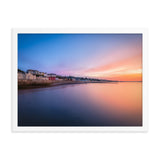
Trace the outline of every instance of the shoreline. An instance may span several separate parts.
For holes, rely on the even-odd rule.
[[[51,81],[38,81],[40,82],[36,81],[26,81],[24,82],[23,80],[23,83],[19,83],[18,81],[18,90],[27,89],[31,89],[42,88],[53,87],[65,85],[76,84],[81,84],[96,83],[112,83],[127,82],[142,82],[140,81],[95,81],[91,82],[87,81],[89,82],[85,81],[87,82],[77,81],[63,81],[59,82]]]
[[[40,88],[53,87],[63,85],[76,84],[80,84],[95,83],[114,83],[119,81],[113,81],[99,82],[87,82],[75,81],[77,82],[71,81],[64,81],[62,82],[56,82],[44,83],[46,82],[42,83],[38,83],[26,84],[23,83],[23,85],[18,84],[18,88],[19,90],[24,89],[29,89]]]

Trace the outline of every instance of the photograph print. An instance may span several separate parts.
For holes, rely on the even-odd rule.
[[[142,62],[143,34],[139,33],[17,33],[17,56],[18,60],[17,69],[17,126],[20,127],[143,127],[143,107],[142,103],[143,99],[142,94],[143,81],[142,70]]]

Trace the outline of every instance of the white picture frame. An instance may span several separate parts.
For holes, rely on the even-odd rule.
[[[80,29],[72,28],[68,29],[64,28],[50,29],[22,29],[18,28],[16,29],[12,29],[12,132],[146,132],[148,129],[148,77],[148,69],[147,52],[148,52],[147,48],[148,44],[147,45],[148,37],[148,33],[147,29],[139,29],[135,28],[131,29],[129,28],[115,29],[107,29],[103,28],[99,29],[92,29],[94,28],[88,29]],[[138,127],[134,126],[120,127],[53,127],[25,127],[21,127],[17,125],[18,119],[18,114],[17,116],[18,108],[17,103],[18,91],[17,80],[18,56],[17,51],[18,53],[17,47],[18,43],[17,38],[17,34],[20,33],[127,33],[141,33],[143,36],[143,51],[142,55],[143,59],[143,73],[142,71],[143,77],[143,97],[143,113],[143,119],[143,125]]]

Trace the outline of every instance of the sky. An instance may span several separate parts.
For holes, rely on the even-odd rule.
[[[18,68],[24,71],[31,69],[38,70],[42,72],[53,73],[58,74],[56,75],[71,76],[86,77],[104,79],[124,81],[142,81],[142,34],[18,34]]]

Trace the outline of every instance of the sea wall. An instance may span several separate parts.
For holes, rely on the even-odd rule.
[[[23,88],[30,87],[34,86],[32,87],[37,86],[37,87],[41,86],[43,87],[44,86],[48,86],[54,83],[52,82],[54,81],[48,80],[43,80],[38,79],[34,80],[18,80],[18,88]]]

